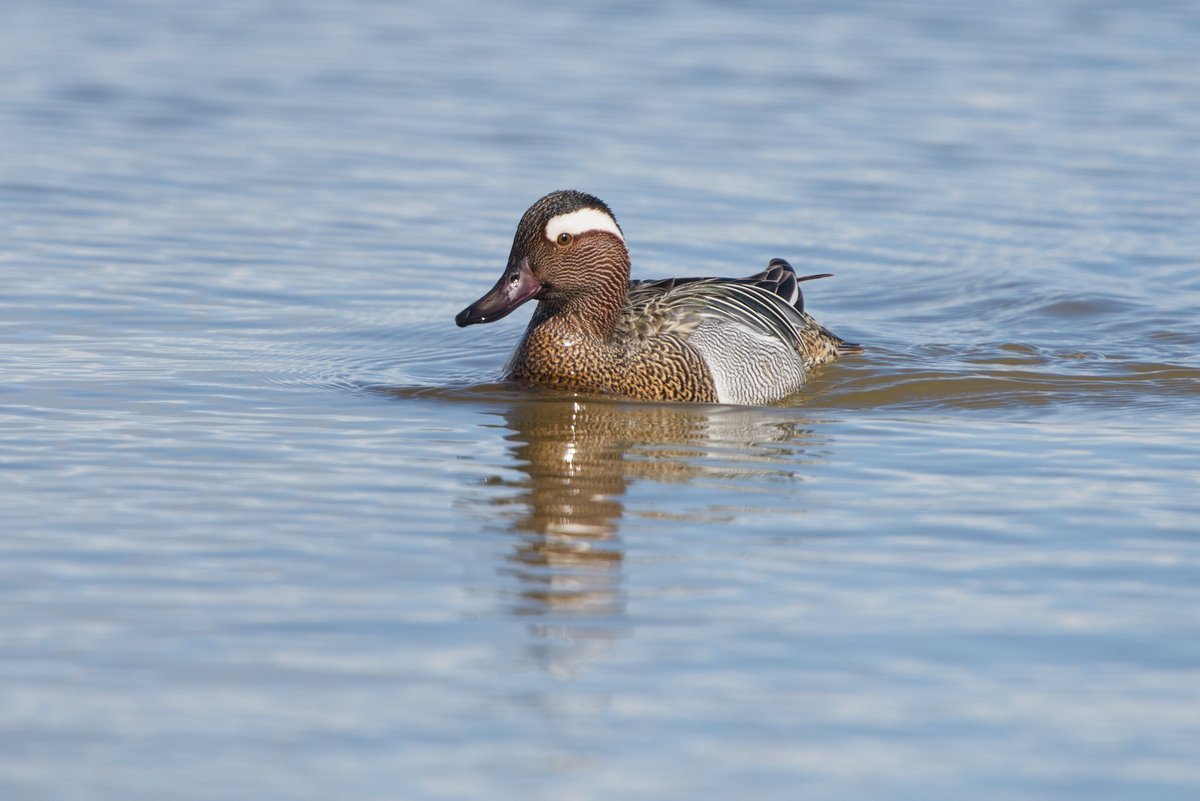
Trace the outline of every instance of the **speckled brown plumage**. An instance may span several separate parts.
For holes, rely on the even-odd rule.
[[[805,311],[798,282],[823,275],[798,278],[786,261],[774,259],[765,271],[745,279],[695,278],[629,282],[629,256],[622,232],[607,206],[592,196],[576,192],[554,192],[535,203],[520,220],[506,270],[492,290],[457,316],[459,326],[499,319],[529,299],[538,299],[538,307],[508,366],[507,378],[527,384],[580,392],[610,394],[648,400],[743,403],[770,402],[799,389],[810,367],[836,359],[841,353],[862,351],[817,324]]]
[[[677,336],[662,336],[640,343],[581,333],[582,326],[572,324],[570,317],[563,315],[543,315],[539,308],[510,361],[507,378],[528,384],[582,392],[617,395],[646,400],[716,402],[712,378],[706,365],[698,353]]]

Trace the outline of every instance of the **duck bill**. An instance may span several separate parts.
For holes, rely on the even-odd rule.
[[[459,327],[480,323],[487,323],[503,318],[528,300],[538,297],[543,292],[543,286],[533,275],[528,258],[524,258],[518,263],[509,267],[490,291],[457,315],[455,321]]]

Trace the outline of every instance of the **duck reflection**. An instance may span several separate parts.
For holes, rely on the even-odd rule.
[[[812,434],[802,428],[795,411],[620,402],[587,399],[537,398],[514,403],[503,412],[511,454],[522,478],[505,484],[517,491],[490,502],[508,508],[509,527],[518,538],[503,570],[518,578],[515,614],[537,616],[533,632],[542,638],[538,659],[559,670],[571,662],[554,643],[589,652],[615,638],[621,628],[626,601],[622,590],[624,551],[620,536],[627,489],[640,479],[663,483],[751,479],[758,485],[764,478],[797,480],[805,459],[797,455],[812,445]],[[677,508],[638,509],[638,517],[663,517],[699,524],[727,522],[729,513],[705,509],[689,511]]]
[[[622,497],[629,482],[621,466],[629,443],[623,432],[612,429],[619,419],[610,410],[593,403],[551,400],[522,403],[505,412],[512,455],[525,478],[517,483],[518,493],[504,502],[516,505],[519,511],[511,520],[512,529],[521,535],[510,559],[511,569],[521,582],[519,613],[538,614],[553,610],[604,615],[621,612],[624,604],[619,592],[622,552],[617,533],[623,510]]]

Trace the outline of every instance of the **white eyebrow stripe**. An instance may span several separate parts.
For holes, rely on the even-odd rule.
[[[599,209],[591,208],[583,208],[571,212],[558,215],[550,219],[546,225],[545,236],[551,242],[555,242],[560,234],[565,232],[575,236],[591,231],[601,231],[613,234],[619,239],[624,240],[622,233],[612,217]]]

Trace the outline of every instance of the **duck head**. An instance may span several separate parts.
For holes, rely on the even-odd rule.
[[[519,222],[506,268],[492,289],[455,317],[459,327],[499,320],[530,299],[537,299],[548,313],[576,310],[584,318],[599,320],[610,316],[615,319],[627,291],[629,279],[629,258],[622,232],[611,211],[603,201],[589,194],[563,189],[544,196],[526,211]]]

